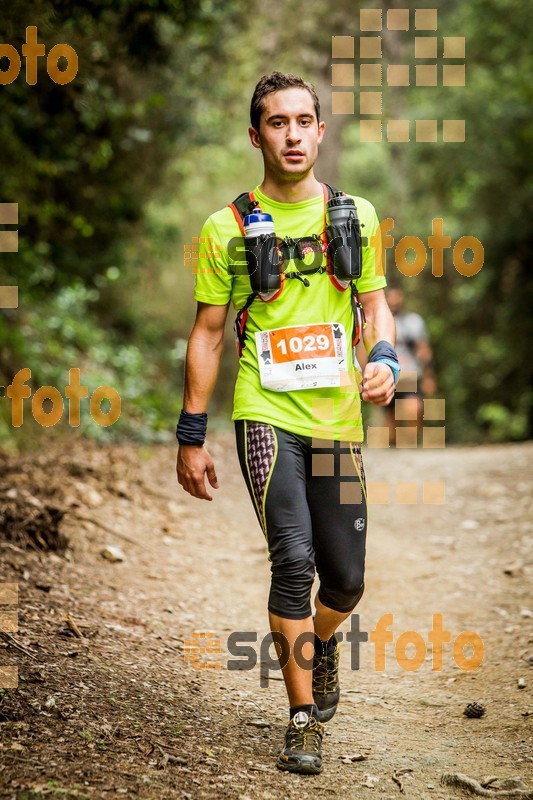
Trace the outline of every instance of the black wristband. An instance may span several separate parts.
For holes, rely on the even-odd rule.
[[[176,429],[176,437],[180,445],[189,445],[202,446],[205,442],[207,427],[207,413],[191,413],[181,409],[180,416]]]
[[[368,362],[379,362],[387,364],[393,373],[394,383],[396,387],[400,371],[400,367],[397,354],[393,346],[388,342],[384,340],[380,340],[371,350],[368,356]]]
[[[388,342],[384,340],[380,340],[371,350],[368,356],[368,362],[375,362],[383,358],[388,358],[394,361],[398,362],[398,356],[393,346]]]

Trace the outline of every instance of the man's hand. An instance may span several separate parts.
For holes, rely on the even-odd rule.
[[[386,364],[378,362],[368,362],[363,372],[362,396],[365,401],[369,401],[377,405],[387,405],[392,399],[394,395],[394,383],[393,374],[391,368]]]
[[[214,488],[218,488],[218,484],[214,464],[205,447],[180,445],[178,450],[177,461],[177,478],[178,482],[189,494],[200,499],[212,500],[212,496],[208,494],[205,484],[205,477],[206,473],[210,485]]]

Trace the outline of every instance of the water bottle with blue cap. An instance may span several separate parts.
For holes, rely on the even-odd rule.
[[[244,242],[245,246],[247,268],[250,279],[252,290],[263,296],[271,294],[279,289],[281,285],[281,279],[279,267],[279,255],[277,247],[273,220],[271,215],[263,212],[258,208],[251,213],[245,216],[243,221],[245,232]]]

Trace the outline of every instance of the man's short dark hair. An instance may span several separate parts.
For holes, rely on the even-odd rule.
[[[264,109],[263,101],[267,95],[280,90],[288,88],[302,88],[307,90],[311,94],[314,104],[317,122],[320,122],[320,103],[314,86],[297,75],[278,72],[274,72],[269,75],[263,76],[256,86],[252,97],[250,109],[250,116],[251,126],[258,132],[261,115]]]

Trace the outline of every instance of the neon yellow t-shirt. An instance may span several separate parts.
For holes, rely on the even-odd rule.
[[[281,294],[269,303],[256,298],[250,306],[246,323],[246,345],[241,355],[234,395],[233,420],[245,419],[269,423],[294,433],[319,439],[361,442],[363,438],[359,385],[360,373],[350,356],[341,386],[336,387],[300,389],[292,391],[272,391],[261,386],[255,338],[255,332],[290,326],[324,322],[343,324],[348,340],[348,351],[351,356],[351,338],[353,327],[353,313],[349,286],[344,292],[337,289],[325,272],[306,275],[310,285],[306,287],[299,279],[286,279]],[[251,292],[250,279],[242,267],[235,269],[235,259],[243,259],[242,254],[228,253],[228,243],[242,235],[231,208],[225,207],[209,217],[201,230],[194,294],[196,301],[216,305],[224,305],[231,300],[236,310],[242,308]],[[256,187],[254,195],[264,213],[272,214],[276,236],[297,238],[320,233],[324,228],[324,195],[295,203],[283,203],[271,200]],[[386,286],[386,279],[375,266],[380,262],[378,219],[372,203],[360,197],[353,197],[361,226],[361,232],[367,243],[363,246],[362,275],[355,283],[359,293],[374,291]],[[293,271],[296,265],[292,261],[283,263],[283,271]],[[321,264],[326,265],[325,253]],[[312,266],[320,266],[315,259]]]

